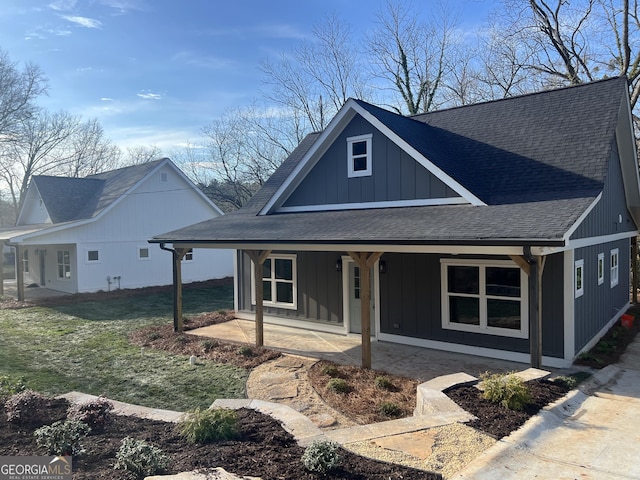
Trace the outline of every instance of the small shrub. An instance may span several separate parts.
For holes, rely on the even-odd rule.
[[[191,444],[232,439],[238,435],[238,419],[237,414],[234,410],[219,408],[202,410],[198,408],[185,414],[181,419],[178,425],[179,432],[186,441]]]
[[[578,383],[577,379],[575,377],[569,376],[559,376],[553,379],[554,384],[555,383],[562,386],[567,389],[570,390],[576,387]]]
[[[253,350],[250,346],[246,345],[244,345],[238,348],[238,354],[242,355],[246,357],[250,357],[254,356],[254,354]]]
[[[374,380],[375,387],[385,390],[389,391],[394,390],[394,386],[389,377],[385,376],[377,376]]]
[[[37,445],[46,449],[49,455],[78,455],[84,451],[80,442],[92,429],[85,423],[79,420],[71,419],[72,420],[60,421],[55,422],[51,425],[41,427],[34,432]]]
[[[153,330],[153,331],[148,332],[146,336],[146,340],[149,342],[152,342],[161,338],[163,336],[157,331]]]
[[[327,383],[327,388],[332,391],[338,393],[348,393],[351,389],[346,380],[339,378],[331,378]]]
[[[189,340],[187,336],[182,334],[180,334],[174,338],[174,342],[178,344],[186,344],[188,341]]]
[[[387,401],[382,401],[378,406],[378,410],[380,414],[384,416],[393,418],[401,416],[402,410],[400,406],[396,403]]]
[[[5,403],[5,409],[7,417],[7,421],[11,423],[26,425],[44,423],[46,413],[45,410],[50,406],[50,399],[40,393],[30,390],[25,390],[9,397]]]
[[[15,379],[7,375],[0,375],[0,402],[4,402],[10,397],[25,390],[26,387],[22,378],[18,379]]]
[[[305,450],[301,458],[302,463],[307,470],[311,472],[325,474],[339,467],[341,460],[340,456],[338,452],[339,446],[336,442],[330,441],[316,441],[309,445]]]
[[[491,375],[487,373],[481,376],[481,386],[484,390],[482,396],[486,399],[492,402],[501,404],[503,406],[512,410],[522,410],[531,400],[529,389],[522,379],[512,374],[497,374]]]
[[[101,396],[96,399],[82,403],[72,404],[67,411],[67,416],[69,419],[78,420],[85,423],[91,427],[92,431],[97,432],[103,431],[106,426],[112,421],[112,411],[114,408],[113,402]]]
[[[122,440],[121,445],[116,455],[116,462],[113,469],[119,469],[129,471],[138,478],[143,478],[159,472],[166,468],[168,464],[168,457],[158,448],[142,440],[135,439],[127,437]]]
[[[328,364],[323,367],[322,372],[323,374],[331,377],[334,378],[338,377],[340,374],[338,367],[334,364]]]
[[[214,350],[217,345],[217,342],[213,340],[209,339],[205,339],[200,342],[201,347],[204,353],[207,353],[213,350]]]

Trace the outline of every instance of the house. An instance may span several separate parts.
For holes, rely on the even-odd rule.
[[[640,226],[640,185],[626,78],[613,79],[407,117],[350,98],[324,131],[307,136],[248,204],[237,212],[154,237],[152,242],[177,246],[236,249],[236,308],[239,318],[255,319],[259,342],[263,321],[344,334],[362,334],[363,366],[370,365],[370,338],[388,341],[558,367],[569,365],[579,353],[591,347],[629,306],[630,246]]]
[[[164,159],[80,178],[37,176],[32,178],[15,227],[0,230],[0,240],[16,249],[19,291],[26,285],[32,284],[67,293],[90,292],[172,284],[171,255],[146,241],[153,235],[223,215],[220,209],[207,198],[168,158]],[[185,281],[199,281],[233,275],[233,255],[230,250],[208,250],[190,251],[182,260]]]

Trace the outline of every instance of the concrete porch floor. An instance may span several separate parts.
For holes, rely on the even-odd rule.
[[[29,287],[25,285],[25,300],[29,300],[41,298],[45,298],[70,295],[67,293],[42,287]],[[15,279],[5,279],[3,284],[4,288],[4,296],[8,296],[17,298],[17,284]]]
[[[527,369],[530,365],[521,363],[437,350],[381,341],[372,341],[372,368],[390,373],[408,376],[421,381],[426,381],[442,375],[464,372],[477,377],[486,371],[497,372],[504,372]],[[314,358],[329,360],[342,364],[361,365],[361,340],[359,336],[347,336],[269,324],[264,324],[264,338],[265,346],[287,353]],[[189,331],[188,333],[228,341],[255,344],[255,324],[251,321],[235,319],[234,320]]]

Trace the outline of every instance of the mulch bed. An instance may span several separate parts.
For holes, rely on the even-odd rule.
[[[570,390],[564,385],[546,380],[533,380],[526,383],[529,388],[532,401],[521,411],[511,410],[501,405],[482,398],[480,390],[474,386],[461,386],[453,387],[444,392],[463,409],[477,417],[474,421],[468,422],[467,425],[493,436],[497,439],[503,438],[520,427],[530,418],[538,413],[542,408],[564,396]]]
[[[242,409],[238,411],[240,423],[240,436],[237,440],[198,445],[187,445],[176,432],[175,424],[127,416],[114,416],[114,421],[103,433],[87,436],[82,443],[86,452],[73,458],[74,480],[93,480],[98,479],[131,480],[133,475],[121,470],[114,470],[115,455],[123,438],[127,436],[145,440],[159,448],[170,457],[170,466],[165,473],[172,474],[199,469],[221,467],[231,473],[258,476],[265,480],[330,478],[356,480],[375,479],[384,480],[399,479],[410,480],[439,478],[426,472],[392,464],[375,461],[341,450],[342,466],[327,477],[307,472],[301,462],[301,457],[304,451],[276,420],[253,410]],[[35,427],[20,428],[7,424],[4,408],[0,406],[0,455],[43,455],[47,453],[36,446],[33,434]],[[53,400],[46,423],[51,423],[64,418],[68,404],[65,400]]]

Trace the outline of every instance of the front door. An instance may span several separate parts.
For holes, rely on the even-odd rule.
[[[362,333],[361,316],[361,283],[360,268],[352,261],[348,261],[348,301],[349,333]],[[371,300],[371,330],[370,328],[371,336],[375,336],[375,312],[374,307],[375,303],[374,299],[375,295],[373,293],[374,277],[373,273],[375,269],[371,268],[371,285],[372,289]]]

